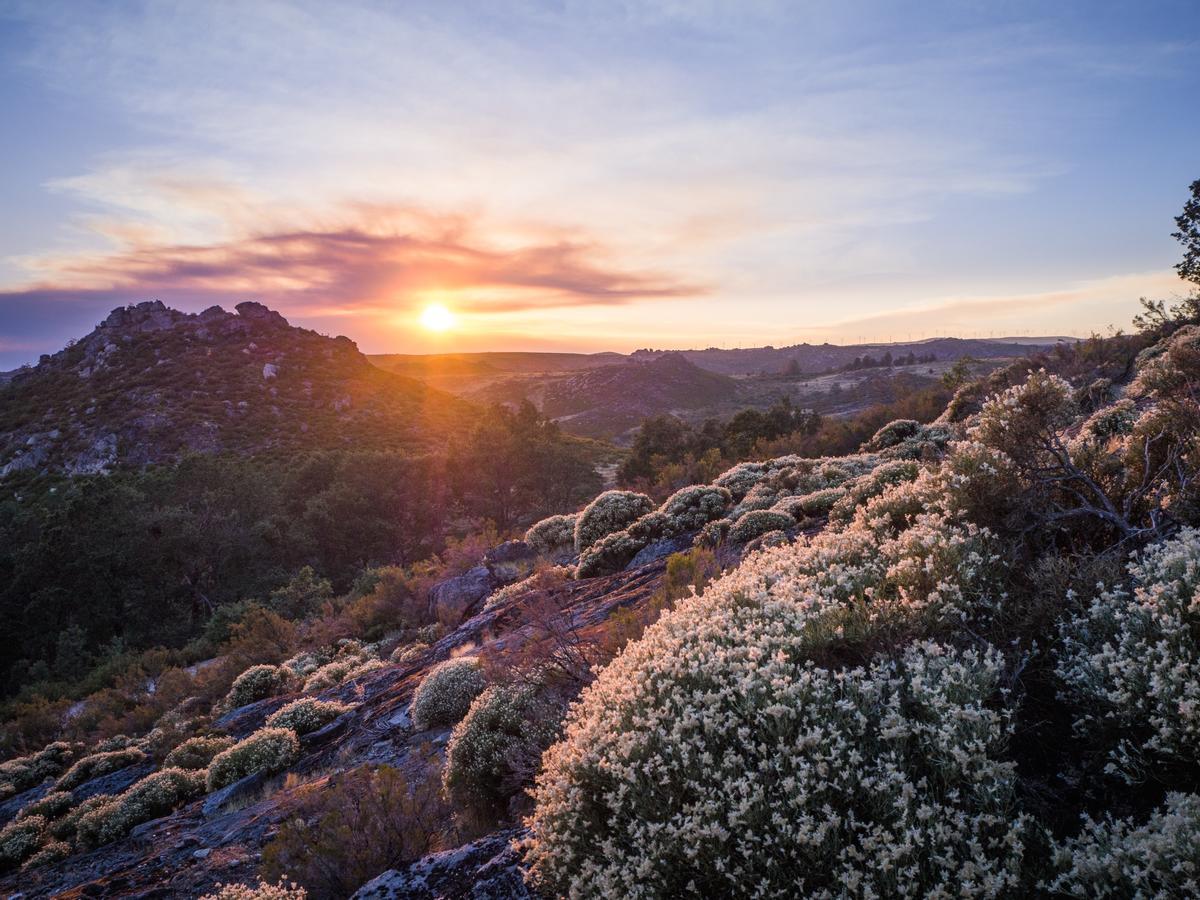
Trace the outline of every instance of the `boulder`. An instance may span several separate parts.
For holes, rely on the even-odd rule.
[[[528,833],[518,830],[505,830],[486,836],[459,848],[429,855],[405,867],[386,871],[361,887],[353,896],[352,900],[393,900],[400,897],[409,900],[432,900],[445,897],[471,897],[495,900],[526,900],[533,897],[525,885],[519,851],[514,846]]]
[[[287,326],[288,322],[282,315],[260,303],[252,301],[244,301],[236,305],[237,314],[245,319],[278,325]]]
[[[525,541],[511,540],[498,545],[487,552],[484,557],[484,564],[496,584],[504,585],[516,582],[528,576],[536,563],[537,553]]]
[[[471,609],[491,593],[495,586],[487,566],[478,566],[459,576],[440,582],[430,590],[430,599],[432,610],[439,622],[448,627],[457,626],[466,616]]]
[[[635,569],[669,555],[687,550],[693,545],[694,535],[689,534],[664,539],[651,543],[640,550],[628,564],[625,568],[629,570]]]
[[[279,369],[277,365],[273,363],[265,363],[262,370],[262,375],[264,379],[273,379],[277,377]]]

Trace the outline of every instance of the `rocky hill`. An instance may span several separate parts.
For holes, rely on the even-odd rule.
[[[418,447],[434,444],[464,423],[470,411],[464,403],[416,381],[374,367],[348,337],[331,338],[290,325],[280,314],[254,302],[239,303],[234,314],[214,306],[198,314],[186,314],[152,301],[114,310],[94,331],[0,385],[0,475],[57,471],[78,474],[170,461],[188,452],[284,452],[297,449]]]
[[[634,361],[587,370],[547,385],[542,398],[542,412],[566,425],[576,433],[603,435],[621,432],[638,424],[646,417],[666,412],[699,408],[733,400],[740,394],[738,384],[731,378],[704,370],[690,362],[682,354],[670,353],[645,361]]]

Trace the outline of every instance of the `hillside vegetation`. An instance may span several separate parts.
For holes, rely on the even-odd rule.
[[[96,723],[41,733],[92,744],[50,743],[4,765],[15,815],[0,841],[35,892],[82,883],[75,853],[93,847],[124,867],[146,852],[124,835],[169,810],[161,828],[189,829],[250,814],[282,824],[299,807],[310,824],[238,837],[265,850],[256,872],[243,854],[198,870],[163,854],[163,878],[196,885],[289,875],[311,896],[341,896],[391,866],[366,896],[403,896],[410,878],[443,878],[448,897],[503,883],[502,896],[981,896],[1185,896],[1195,891],[1200,779],[1192,707],[1200,673],[1195,616],[1200,567],[1200,319],[1193,304],[1145,318],[1142,332],[1065,347],[960,386],[935,422],[888,421],[849,455],[785,456],[744,462],[658,502],[634,491],[606,491],[578,511],[541,521],[478,576],[460,575],[486,544],[462,548],[427,596],[444,597],[477,576],[492,580],[455,620],[430,625],[435,611],[402,585],[414,575],[382,574],[346,595],[298,581],[223,643],[216,676],[159,674],[157,699],[142,695],[141,736],[112,738]],[[403,825],[371,797],[408,796]],[[356,832],[388,834],[388,854],[373,852]],[[236,788],[254,805],[240,813],[219,792]],[[345,772],[341,788],[311,793],[331,772]],[[466,842],[461,851],[417,864],[419,855]],[[90,784],[113,784],[104,800],[89,801]],[[491,867],[475,868],[476,853],[492,853]]]

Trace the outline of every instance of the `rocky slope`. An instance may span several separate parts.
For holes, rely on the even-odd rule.
[[[514,598],[483,610],[479,597],[466,610],[467,618],[419,657],[408,662],[388,665],[321,694],[321,698],[355,702],[355,708],[324,728],[303,738],[301,759],[285,773],[268,777],[255,774],[165,816],[137,827],[127,838],[46,867],[8,875],[0,881],[0,896],[131,897],[199,896],[222,882],[254,882],[262,849],[307,793],[334,782],[342,774],[364,764],[389,764],[403,771],[421,764],[430,746],[440,755],[449,737],[449,728],[416,731],[408,713],[414,690],[431,667],[446,658],[484,650],[514,651],[533,636],[534,626],[524,624],[520,604],[528,599]],[[516,854],[509,846],[516,833],[510,830],[489,834],[460,848],[383,875],[364,890],[363,897],[527,897]],[[666,560],[660,558],[608,577],[566,582],[545,592],[545,597],[583,636],[598,629],[617,609],[643,606],[661,585]],[[261,727],[267,716],[295,697],[291,695],[261,701],[232,711],[215,724],[236,738],[244,737]],[[146,774],[151,767],[142,764],[81,784],[76,790],[80,798],[101,792],[116,793]],[[0,827],[20,808],[48,790],[49,782],[0,804]],[[514,577],[501,562],[492,580]]]
[[[348,337],[331,338],[290,325],[282,316],[253,301],[238,304],[236,314],[214,307],[193,316],[152,301],[115,310],[87,336],[0,384],[0,475],[57,471],[75,474],[102,472],[115,466],[169,462],[188,452],[260,452],[343,447],[396,448],[436,443],[468,417],[467,405],[418,382],[372,366]]]

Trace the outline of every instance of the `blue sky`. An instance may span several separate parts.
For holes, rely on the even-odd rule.
[[[1200,5],[1193,2],[725,3],[145,3],[0,0],[0,204],[0,368],[19,365],[85,332],[116,305],[154,297],[189,310],[259,298],[300,324],[352,336],[366,351],[543,348],[583,350],[896,339],[936,334],[1078,333],[1128,324],[1140,295],[1178,295],[1172,222],[1200,168]],[[420,329],[419,313],[433,303],[452,309],[458,326],[441,335]]]

